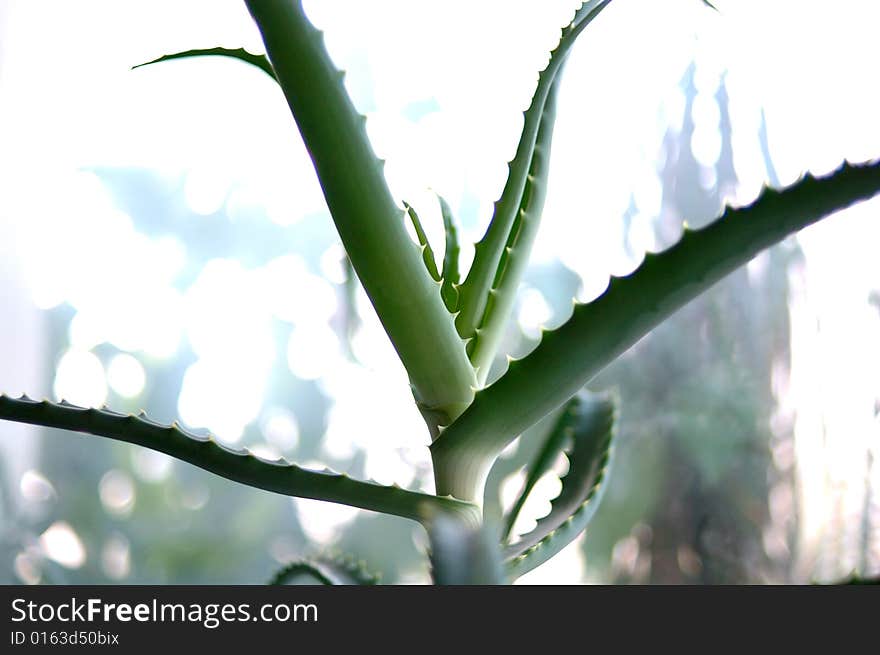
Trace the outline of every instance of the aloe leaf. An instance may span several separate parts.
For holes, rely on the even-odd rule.
[[[880,162],[857,165],[846,163],[828,176],[817,178],[810,174],[782,191],[767,189],[748,207],[725,209],[719,219],[698,230],[686,229],[679,242],[661,253],[650,253],[632,274],[612,279],[606,291],[591,303],[576,305],[570,319],[558,329],[544,333],[541,343],[523,359],[511,362],[507,372],[496,382],[479,393],[468,410],[431,445],[439,492],[467,500],[478,498],[489,467],[499,452],[527,427],[560,406],[607,365],[674,312],[766,248],[793,233],[855,203],[866,200],[880,192]]]
[[[105,409],[83,408],[64,402],[37,401],[24,397],[16,399],[0,394],[0,419],[86,433],[150,448],[202,468],[222,477],[253,487],[285,495],[328,501],[403,517],[423,522],[430,511],[444,511],[462,514],[471,519],[479,513],[475,507],[455,500],[357,480],[329,470],[315,471],[299,467],[282,458],[274,461],[259,458],[246,449],[233,449],[218,443],[212,436],[204,437],[190,433],[177,425],[163,425],[150,420],[143,414],[138,416],[122,414]]]
[[[404,206],[410,218],[420,244],[422,251],[424,264],[429,274],[437,282],[441,282],[441,275],[437,268],[435,256],[417,213],[413,207],[404,201]]]
[[[456,320],[456,326],[463,339],[470,339],[479,327],[497,271],[523,199],[523,194],[529,174],[540,123],[551,88],[574,42],[592,20],[609,4],[611,0],[595,0],[582,3],[570,24],[562,30],[560,42],[552,52],[548,64],[539,76],[538,84],[530,105],[524,116],[524,125],[514,158],[510,161],[508,177],[501,195],[495,204],[492,218],[484,237],[477,243],[473,262],[466,279],[459,291],[459,314]]]
[[[411,241],[405,225],[405,215],[392,196],[383,174],[383,162],[376,157],[367,137],[364,117],[357,113],[345,89],[342,77],[325,50],[322,34],[310,24],[298,0],[247,0],[247,5],[263,37],[268,56],[310,154],[334,222],[359,278],[409,375],[421,412],[438,425],[447,425],[471,403],[477,378],[441,296],[441,285],[424,270],[422,249]]]
[[[506,549],[506,555],[516,562],[524,557],[530,558],[534,557],[544,561],[563,548],[587,527],[600,503],[611,462],[612,444],[615,422],[615,403],[611,397],[585,393],[572,406],[573,425],[565,427],[571,430],[572,445],[566,451],[569,461],[569,471],[562,479],[561,493],[551,503],[551,512],[537,521],[536,527]],[[565,525],[564,536],[554,534]],[[522,567],[523,563],[515,563],[516,568]]]
[[[298,560],[288,564],[278,571],[267,584],[272,586],[277,585],[286,585],[299,578],[304,575],[313,578],[318,584],[330,586],[340,584],[331,579],[329,572],[324,571],[321,566],[305,560]]]
[[[368,571],[365,564],[356,560],[352,556],[330,555],[321,555],[294,561],[288,564],[278,571],[267,584],[272,585],[282,585],[289,584],[304,575],[312,577],[321,585],[361,585],[370,586],[379,584],[380,577]]]
[[[507,561],[506,570],[510,579],[515,579],[527,573],[552,558],[573,541],[585,530],[594,513],[594,503],[588,502],[575,511],[571,516],[529,549]]]
[[[509,537],[513,527],[534,487],[541,478],[551,469],[556,458],[564,449],[566,440],[573,436],[579,413],[580,398],[576,396],[566,404],[548,433],[542,446],[527,469],[526,479],[519,495],[505,518],[504,533],[505,537]]]
[[[427,525],[430,547],[431,574],[436,585],[496,585],[506,583],[497,536],[492,528],[485,525],[477,525],[448,514],[439,514]]]
[[[519,209],[515,218],[506,246],[503,250],[486,304],[480,325],[468,345],[470,358],[477,372],[477,380],[480,385],[484,384],[513,307],[516,294],[527,267],[530,254],[539,227],[546,195],[551,146],[556,113],[556,94],[559,76],[551,85],[540,122],[537,137]]]
[[[273,68],[266,56],[251,53],[242,48],[234,49],[217,47],[205,49],[195,49],[162,56],[158,58],[132,67],[134,69],[154,64],[171,60],[190,58],[196,57],[215,56],[237,59],[254,66],[258,68],[277,81]]]
[[[560,417],[561,412],[551,412],[549,415],[525,431],[503,456],[499,456],[493,463],[484,485],[482,499],[482,511],[485,519],[496,521],[501,525],[505,525],[505,516],[509,511],[511,504],[502,497],[502,487],[511,475],[521,472],[528,472],[544,446],[553,426]]]
[[[459,264],[460,248],[457,229],[452,211],[445,199],[438,195],[441,212],[445,233],[445,249],[441,275],[442,279],[441,294],[448,310],[456,313],[458,306],[458,287],[460,280]]]

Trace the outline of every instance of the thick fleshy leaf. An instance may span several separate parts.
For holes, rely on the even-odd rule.
[[[0,394],[0,419],[81,432],[122,441],[156,450],[236,482],[285,495],[329,501],[421,521],[432,511],[443,511],[463,514],[470,519],[478,514],[477,508],[455,500],[357,480],[329,470],[315,471],[299,467],[284,459],[266,460],[258,457],[246,449],[233,449],[218,443],[212,436],[198,436],[183,429],[177,424],[163,425],[150,420],[143,414],[138,416],[122,414],[106,409],[82,408],[64,402],[36,401],[24,397],[16,399]]]
[[[594,18],[609,5],[611,0],[590,0],[581,4],[570,24],[562,30],[559,44],[551,53],[549,63],[540,74],[537,87],[529,107],[524,114],[524,125],[514,158],[510,161],[507,181],[500,197],[495,204],[492,218],[484,236],[476,246],[474,260],[466,278],[459,291],[459,313],[456,319],[456,326],[462,338],[469,339],[473,337],[482,322],[493,285],[503,256],[524,198],[524,193],[533,163],[536,142],[548,98],[551,94],[551,90],[570,50],[577,38]],[[523,253],[527,260],[529,253]]]
[[[247,51],[242,48],[234,49],[217,47],[205,49],[195,49],[162,56],[158,58],[132,67],[134,69],[158,63],[172,60],[211,56],[218,57],[225,57],[239,60],[254,66],[258,68],[277,81],[274,71],[269,61],[265,55],[254,54]]]
[[[528,265],[529,257],[539,228],[546,195],[553,131],[556,113],[556,93],[560,77],[558,75],[551,85],[541,118],[527,178],[523,189],[521,202],[497,268],[479,325],[468,345],[469,356],[477,372],[477,379],[480,385],[485,383],[516,299],[516,295]]]
[[[413,226],[423,253],[423,260],[427,271],[435,281],[440,282],[441,278],[440,270],[438,270],[434,253],[417,213],[413,207],[408,203],[404,202],[405,208]]]
[[[354,268],[410,378],[417,403],[435,435],[438,426],[447,425],[469,405],[473,397],[476,378],[464,347],[442,298],[440,284],[425,271],[422,248],[413,243],[406,228],[404,211],[397,205],[385,180],[383,162],[377,158],[367,137],[365,117],[357,112],[345,89],[342,73],[335,67],[324,46],[322,34],[311,25],[299,0],[249,0],[245,1],[259,29],[271,63],[312,160],[337,229]]]
[[[579,397],[575,396],[565,405],[547,434],[541,447],[532,461],[525,467],[526,477],[522,490],[504,520],[504,537],[509,537],[526,501],[537,483],[553,466],[560,453],[564,452],[567,440],[571,440],[578,416]]]
[[[505,375],[478,394],[468,410],[441,434],[431,447],[439,492],[463,499],[479,498],[487,471],[498,454],[527,427],[563,404],[609,363],[688,302],[766,248],[793,233],[855,203],[869,199],[880,192],[880,162],[857,165],[845,164],[826,177],[807,176],[784,190],[767,189],[748,207],[725,209],[719,219],[698,230],[686,229],[679,242],[661,253],[649,253],[639,267],[628,276],[612,278],[605,292],[590,303],[576,305],[570,319],[557,329],[543,333],[541,343],[524,358],[511,362]]]
[[[445,232],[445,250],[441,276],[442,280],[441,294],[449,312],[456,312],[458,307],[458,286],[460,279],[459,264],[460,248],[458,238],[458,232],[452,211],[445,199],[438,195]]]
[[[612,458],[613,439],[616,415],[615,403],[610,395],[601,395],[584,392],[569,402],[566,414],[571,418],[563,429],[568,432],[571,443],[565,450],[569,460],[569,470],[562,480],[562,491],[551,503],[551,511],[538,521],[535,528],[506,549],[506,555],[513,560],[518,571],[524,569],[527,563],[521,560],[534,558],[528,568],[533,568],[538,559],[544,561],[563,548],[587,527],[601,501]],[[565,526],[562,534],[555,533]]]

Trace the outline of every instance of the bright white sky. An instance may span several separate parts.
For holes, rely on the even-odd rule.
[[[220,45],[261,51],[260,39],[242,3],[235,0],[80,1],[0,0],[0,238],[19,242],[22,275],[37,307],[50,307],[66,300],[78,309],[73,350],[62,360],[54,391],[100,403],[111,386],[134,396],[144,384],[137,360],[123,358],[106,370],[87,350],[105,339],[127,350],[170,356],[185,332],[201,358],[188,372],[179,408],[185,421],[207,425],[232,442],[260,411],[263,380],[274,352],[260,345],[271,315],[288,316],[283,294],[306,293],[298,300],[323,308],[331,292],[324,281],[305,271],[294,257],[251,272],[230,261],[214,261],[195,287],[182,296],[168,286],[186,254],[174,239],[154,243],[137,234],[94,178],[76,172],[89,166],[136,166],[187,176],[186,199],[195,214],[207,215],[223,205],[258,204],[283,225],[323,207],[323,199],[283,98],[267,76],[241,63],[213,59],[177,62],[131,71],[129,67],[169,52]],[[708,166],[718,156],[717,109],[712,98],[721,72],[727,71],[739,187],[733,203],[754,199],[765,177],[757,140],[760,110],[766,110],[772,156],[783,183],[792,183],[805,169],[826,173],[846,158],[857,162],[880,155],[880,86],[876,82],[878,3],[861,0],[717,0],[719,15],[697,0],[616,0],[583,35],[564,73],[545,222],[533,256],[538,263],[558,258],[584,278],[584,299],[601,291],[609,275],[633,269],[619,242],[619,219],[633,193],[643,222],[659,212],[660,188],[655,175],[663,133],[680,122],[683,100],[678,82],[692,59],[697,63],[696,154]],[[435,244],[441,244],[429,189],[439,191],[457,208],[466,185],[479,196],[482,210],[465,225],[465,242],[479,238],[502,186],[539,68],[578,3],[560,0],[312,1],[306,7],[321,29],[359,107],[368,115],[368,129],[394,192],[422,209]],[[812,444],[824,407],[826,424],[843,440],[879,432],[872,405],[880,393],[877,315],[866,304],[867,293],[879,286],[877,202],[801,233],[800,240],[807,254],[806,291],[794,301],[795,376],[784,402],[804,410],[799,429]],[[400,370],[375,323],[359,337],[380,381],[344,368],[322,311],[317,318],[289,317],[299,333],[287,354],[292,369],[304,378],[322,376],[319,356],[339,364],[321,382],[337,399],[326,448],[339,457],[351,451],[352,420],[378,400],[363,397],[363,388],[397,385],[398,441],[374,457],[372,475],[409,484],[407,470],[426,455],[412,432],[421,429]],[[231,386],[218,365],[236,339],[246,344]],[[222,306],[232,298],[252,306],[249,312]],[[416,105],[435,108],[414,121],[410,112]],[[402,444],[419,452],[402,458],[391,451]],[[206,328],[219,316],[229,328],[223,333]],[[811,446],[802,454],[808,463],[822,454]],[[826,317],[821,334],[810,328],[817,316]],[[642,248],[657,248],[647,231]],[[178,324],[153,317],[183,316]],[[319,344],[303,353],[296,343]],[[255,297],[253,289],[275,289]]]

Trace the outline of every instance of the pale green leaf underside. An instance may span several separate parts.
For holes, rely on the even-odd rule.
[[[82,408],[66,403],[55,403],[24,398],[16,399],[0,394],[0,419],[69,430],[114,439],[159,451],[228,479],[253,487],[285,495],[333,502],[425,522],[427,514],[441,510],[461,514],[471,519],[479,513],[475,507],[459,501],[353,479],[346,475],[328,471],[315,471],[302,468],[283,459],[273,461],[261,459],[246,449],[232,449],[217,442],[211,437],[201,437],[183,430],[176,424],[169,426],[156,423],[143,416],[128,415],[107,410]]]
[[[520,559],[535,557],[547,559],[562,548],[586,528],[600,504],[611,462],[612,444],[616,417],[615,402],[610,396],[583,392],[572,400],[567,413],[574,419],[570,425],[566,425],[566,430],[570,430],[571,445],[565,450],[569,460],[569,471],[562,479],[561,493],[551,503],[551,512],[539,520],[535,528],[506,549],[506,555],[515,561],[511,564],[518,569],[526,565]],[[554,534],[566,525],[570,525],[562,532],[568,537],[568,541]]]
[[[198,57],[215,56],[236,59],[257,67],[273,79],[277,81],[275,74],[270,62],[265,56],[251,53],[242,48],[234,49],[215,47],[216,48],[198,49],[194,49],[162,56],[158,58],[132,67],[134,69],[166,61]]]
[[[544,333],[540,344],[525,358],[513,362],[499,380],[478,394],[468,410],[431,445],[439,491],[464,499],[476,498],[489,467],[499,452],[529,426],[564,403],[603,368],[678,309],[763,250],[792,233],[857,202],[871,198],[880,191],[880,162],[857,165],[845,164],[826,177],[807,176],[782,191],[767,189],[748,207],[725,210],[720,218],[700,230],[686,230],[679,242],[664,252],[647,254],[641,266],[625,277],[613,278],[605,292],[591,303],[576,305],[570,319],[558,329]]]
[[[302,576],[312,577],[319,585],[353,585],[370,586],[379,584],[380,576],[370,573],[364,563],[356,560],[352,556],[332,555],[321,555],[293,561],[278,571],[267,584],[272,585],[282,585],[291,584]],[[309,584],[307,581],[299,584]]]

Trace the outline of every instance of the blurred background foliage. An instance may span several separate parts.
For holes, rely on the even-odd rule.
[[[321,202],[268,208],[246,193],[220,192],[197,176],[133,166],[90,166],[77,172],[87,212],[109,212],[96,233],[107,240],[62,256],[85,272],[116,243],[137,244],[119,252],[120,279],[114,281],[105,264],[73,278],[98,285],[89,297],[72,291],[62,301],[37,303],[45,330],[41,368],[55,395],[132,412],[147,408],[154,419],[210,427],[220,438],[310,464],[321,462],[354,475],[431,489],[424,431],[371,309],[349,269]],[[775,583],[840,578],[855,569],[869,576],[880,569],[880,511],[876,497],[876,429],[848,459],[845,488],[826,470],[824,482],[799,474],[794,412],[786,398],[792,372],[792,302],[805,260],[799,242],[792,238],[736,272],[636,345],[588,386],[596,390],[614,388],[622,401],[617,456],[608,491],[587,535],[525,581],[634,583]],[[38,451],[1,469],[0,572],[2,583],[259,583],[290,558],[329,548],[353,553],[388,582],[425,583],[428,571],[422,529],[403,520],[250,490],[151,452],[94,438],[43,431]],[[732,135],[736,130],[723,72],[711,91],[717,152],[709,164],[695,151],[698,95],[695,62],[680,70],[681,116],[664,124],[655,172],[660,202],[643,206],[634,192],[623,215],[607,218],[617,248],[636,263],[648,243],[659,250],[677,241],[684,220],[695,228],[710,221],[740,187]],[[537,258],[530,270],[502,350],[521,356],[536,342],[539,326],[564,321],[574,297],[586,296],[583,275],[560,259]],[[493,516],[510,504],[523,479],[516,470],[532,456],[539,440],[522,438],[499,459],[487,487],[486,512]],[[484,217],[482,193],[464,184],[452,202],[469,235]],[[819,530],[802,523],[807,483],[822,486],[834,501]],[[548,507],[559,483],[548,475],[516,528],[524,532]],[[764,180],[779,185],[764,114],[751,137],[759,147]],[[406,105],[407,119],[416,122],[440,109],[431,99]],[[353,94],[371,104],[369,80],[354,71]],[[294,178],[291,194],[313,198],[314,179]],[[65,250],[61,236],[46,258]],[[12,433],[9,424],[0,424],[0,438]],[[126,278],[127,265],[141,272]]]

